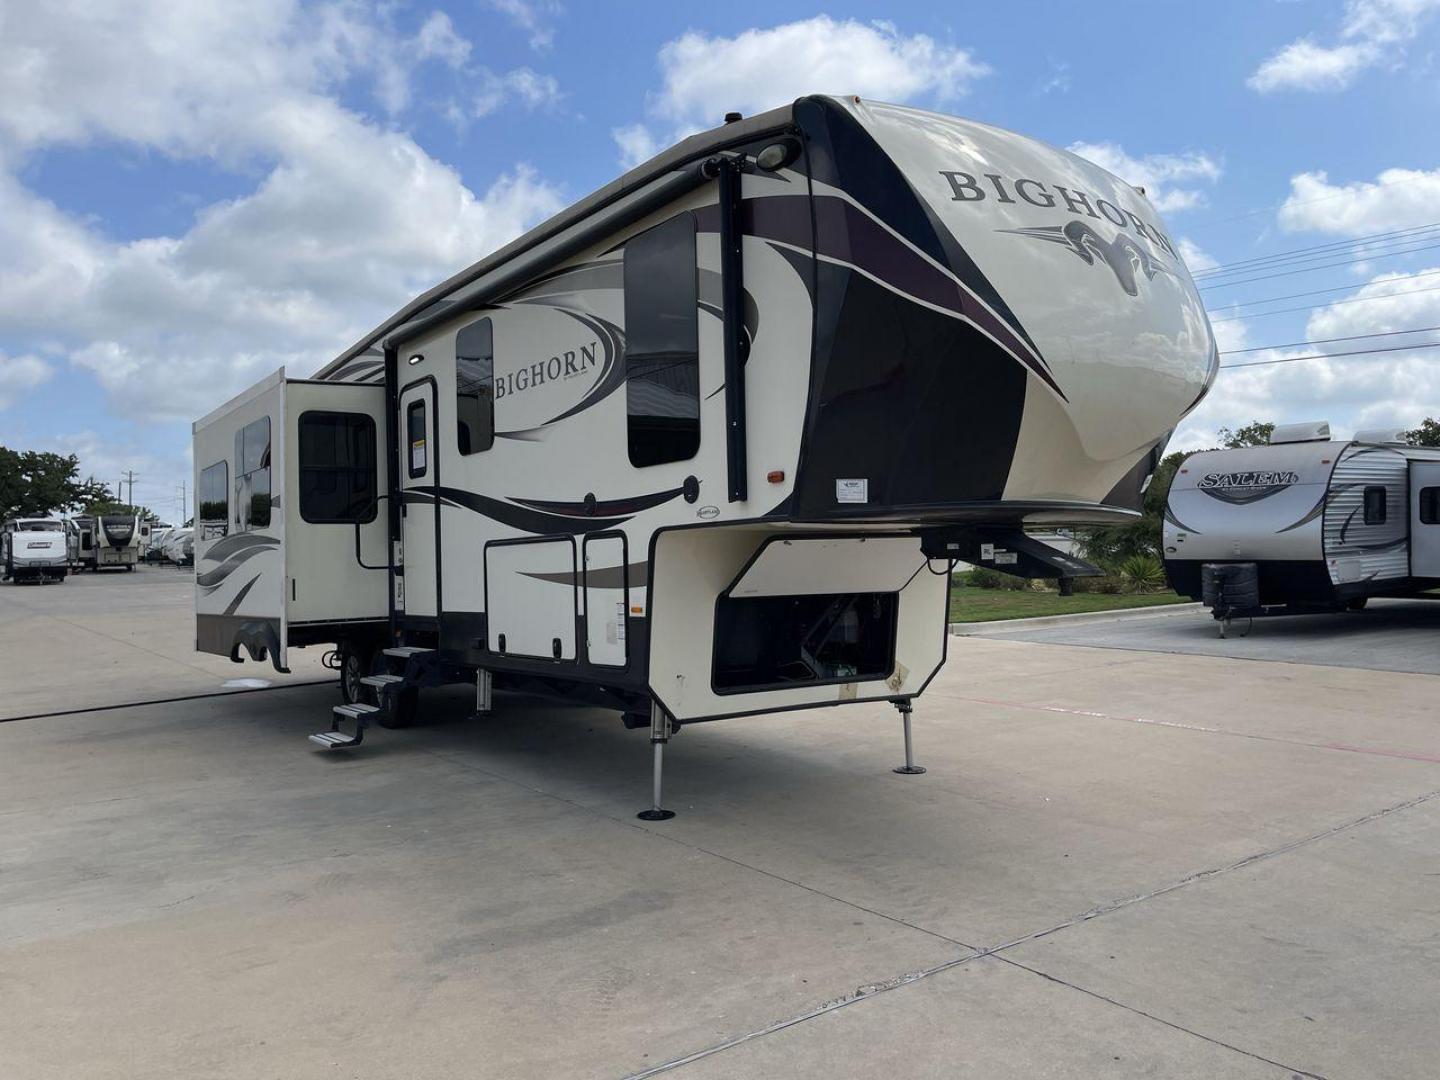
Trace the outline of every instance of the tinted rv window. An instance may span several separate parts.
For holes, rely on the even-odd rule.
[[[423,477],[427,472],[428,458],[427,427],[424,401],[415,401],[410,404],[407,409],[408,475],[411,479]]]
[[[692,458],[698,450],[700,437],[696,246],[695,216],[686,212],[629,240],[624,247],[624,292],[629,460],[641,467]]]
[[[271,468],[270,419],[263,417],[248,424],[235,435],[235,458],[237,465],[237,489],[243,498],[248,497],[248,521],[242,516],[236,517],[241,529],[268,527],[271,521]],[[237,516],[244,508],[237,505]]]
[[[1386,519],[1386,489],[1382,486],[1368,486],[1364,489],[1363,514],[1364,525],[1377,525],[1384,524]]]
[[[456,337],[457,436],[460,455],[468,455],[490,449],[494,441],[494,402],[493,333],[491,320],[486,318],[461,329]]]
[[[1440,524],[1440,487],[1425,487],[1420,490],[1418,497],[1418,506],[1420,522],[1426,525]]]
[[[375,423],[368,415],[331,412],[305,412],[299,419],[299,505],[302,518],[309,523],[368,523],[376,518],[376,486]]]
[[[198,498],[199,502],[197,523],[201,539],[211,539],[225,536],[228,528],[228,498],[229,490],[227,461],[221,461],[205,468],[200,474]]]

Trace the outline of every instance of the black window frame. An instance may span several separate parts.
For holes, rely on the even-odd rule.
[[[236,481],[237,489],[248,480],[252,489],[249,502],[250,520],[245,521],[238,517],[235,523],[239,531],[269,528],[273,520],[271,500],[273,493],[271,468],[273,431],[269,414],[249,422],[236,431],[235,440]],[[263,445],[252,455],[251,431],[264,424]],[[263,474],[263,491],[253,489],[260,487],[260,481],[253,479]],[[241,513],[241,504],[237,498],[237,514]],[[263,515],[257,514],[257,509],[263,509]]]
[[[431,462],[431,449],[429,445],[428,414],[426,398],[420,397],[410,402],[406,408],[406,457],[407,475],[409,479],[420,479],[428,474]],[[417,470],[414,464],[414,451],[413,418],[419,412],[421,419],[421,441],[424,446],[424,466]]]
[[[1368,485],[1363,489],[1362,500],[1362,509],[1363,523],[1368,526],[1379,525],[1385,525],[1387,517],[1387,495],[1386,488],[1382,485]]]
[[[229,524],[228,512],[230,495],[229,478],[229,462],[225,458],[201,469],[198,484],[195,521],[200,533],[200,539],[205,540],[223,537],[228,534]],[[213,491],[213,477],[206,479],[219,469],[219,489],[220,495],[218,517],[213,513],[206,515],[207,504],[213,507],[217,500],[207,498],[207,492]]]
[[[307,410],[299,416],[297,424],[297,460],[299,484],[298,505],[301,519],[310,524],[370,524],[376,519],[378,502],[377,495],[379,482],[376,425],[373,417],[365,413],[336,410]],[[349,433],[342,444],[350,449],[357,445],[368,447],[369,464],[307,464],[307,424],[342,422],[347,427],[359,427],[358,443],[351,443]],[[328,515],[312,513],[313,504],[306,498],[315,494],[307,490],[307,475],[327,474],[349,479],[350,502],[353,507],[355,499],[354,478],[363,474],[368,481],[369,496],[362,514]]]
[[[1417,516],[1422,525],[1440,525],[1440,486],[1432,486],[1421,487],[1417,495]]]
[[[702,438],[699,362],[697,219],[687,210],[629,239],[624,246],[623,267],[626,366],[627,451],[631,466],[643,468],[692,459],[698,454]],[[642,393],[636,390],[646,383],[668,396],[685,402],[687,416],[643,412]],[[663,382],[656,376],[671,373]]]
[[[456,430],[457,448],[461,456],[469,456],[491,450],[495,441],[494,343],[493,320],[488,316],[461,328],[457,333],[455,341],[456,405]],[[471,408],[466,402],[478,402],[479,419],[488,419],[487,438],[478,446],[466,417]],[[466,392],[467,387],[479,387],[479,392]]]

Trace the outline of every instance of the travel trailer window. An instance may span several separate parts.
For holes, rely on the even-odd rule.
[[[716,609],[713,684],[717,693],[737,693],[805,684],[843,683],[889,677],[894,665],[894,649],[898,596],[892,593],[719,598]]]
[[[493,332],[491,319],[486,318],[461,329],[456,338],[457,433],[459,452],[464,456],[491,449],[494,441]]]
[[[1385,523],[1386,517],[1386,489],[1382,486],[1368,486],[1364,489],[1363,514],[1364,525],[1380,525]]]
[[[1418,496],[1419,516],[1421,523],[1427,525],[1440,524],[1440,487],[1426,487],[1421,489]]]
[[[302,518],[308,523],[367,523],[376,519],[376,498],[375,424],[372,418],[363,414],[312,411],[302,414],[299,420],[299,505]]]
[[[695,215],[686,211],[626,242],[623,265],[629,461],[639,467],[689,459],[697,453],[700,441],[696,244]]]
[[[249,520],[236,522],[244,528],[267,528],[271,521],[270,428],[270,417],[262,417],[246,425],[236,434],[235,455],[237,466],[237,486],[240,492],[248,494]]]
[[[416,400],[407,407],[407,433],[409,449],[408,466],[408,476],[412,479],[424,477],[427,469],[427,426],[424,402]]]
[[[228,530],[228,462],[220,461],[202,470],[199,481],[199,506],[198,523],[201,539],[211,539],[225,536]]]

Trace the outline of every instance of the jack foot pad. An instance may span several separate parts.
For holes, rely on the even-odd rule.
[[[892,769],[894,773],[906,775],[917,775],[926,773],[926,768],[912,765],[903,765]]]
[[[647,821],[659,821],[668,820],[676,816],[675,811],[653,808],[639,812],[636,816],[639,819]]]

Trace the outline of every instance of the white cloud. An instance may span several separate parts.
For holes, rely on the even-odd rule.
[[[612,136],[620,150],[622,166],[627,169],[633,168],[659,153],[663,148],[656,138],[644,124],[635,124],[612,129]]]
[[[452,67],[459,68],[465,64],[472,50],[472,44],[457,33],[448,15],[440,11],[431,13],[414,37],[415,54],[420,58],[439,58]]]
[[[766,29],[747,29],[733,37],[713,36],[693,30],[663,45],[658,56],[663,85],[649,100],[648,113],[669,132],[666,142],[720,123],[727,112],[736,111],[749,115],[783,105],[811,92],[850,94],[896,102],[926,99],[944,103],[963,95],[991,69],[963,48],[944,44],[924,34],[906,35],[890,22],[865,23],[822,15]],[[616,131],[627,160],[640,140],[634,125]],[[656,135],[648,135],[653,144],[662,141]]]
[[[1217,261],[1204,250],[1187,237],[1182,236],[1177,240],[1180,254],[1186,266],[1192,274],[1204,270],[1213,268],[1218,265]]]
[[[513,165],[479,195],[403,132],[382,127],[339,105],[332,90],[350,78],[377,76],[359,44],[385,24],[365,24],[359,6],[343,3],[312,11],[281,0],[261,0],[243,7],[156,3],[135,6],[123,21],[102,6],[94,17],[47,3],[0,16],[11,62],[0,66],[0,162],[17,163],[51,145],[119,142],[261,175],[252,192],[202,209],[188,231],[118,243],[24,187],[15,172],[0,173],[0,336],[59,342],[73,369],[93,374],[121,412],[134,419],[191,419],[282,363],[301,374],[310,372],[419,291],[488,252],[563,205],[558,190],[522,165]],[[467,51],[445,19],[430,18],[417,34],[434,58],[463,64]]]
[[[554,37],[554,23],[563,12],[563,6],[555,0],[488,0],[490,6],[508,17],[518,27],[529,35],[529,44],[533,49],[542,50],[552,46]]]
[[[1194,184],[1214,184],[1223,174],[1222,165],[1209,154],[1202,152],[1189,152],[1178,154],[1148,154],[1138,158],[1132,157],[1118,144],[1076,142],[1068,150],[1098,165],[1132,185],[1145,188],[1149,201],[1162,213],[1175,212],[1203,204],[1206,194]]]
[[[37,356],[28,354],[11,357],[0,351],[0,410],[6,409],[23,393],[34,388],[53,376],[53,368]]]
[[[538,73],[526,66],[501,74],[485,71],[481,73],[482,88],[473,101],[473,114],[478,117],[489,115],[511,101],[518,101],[526,107],[532,109],[552,106],[558,103],[563,96],[558,80],[552,76]]]
[[[1397,67],[1404,63],[1404,46],[1417,36],[1425,19],[1440,9],[1440,0],[1349,0],[1340,31],[1340,43],[1333,45],[1318,44],[1312,37],[1303,37],[1286,45],[1264,61],[1247,81],[1247,85],[1258,92],[1267,93],[1279,90],[1330,91],[1345,89],[1364,70],[1386,63]]]
[[[1330,184],[1324,171],[1301,173],[1291,178],[1291,192],[1278,214],[1280,226],[1289,231],[1319,231],[1355,236],[1393,231],[1431,222],[1440,199],[1440,169],[1429,171],[1394,168],[1382,171],[1374,182],[1364,181],[1341,185]]]

